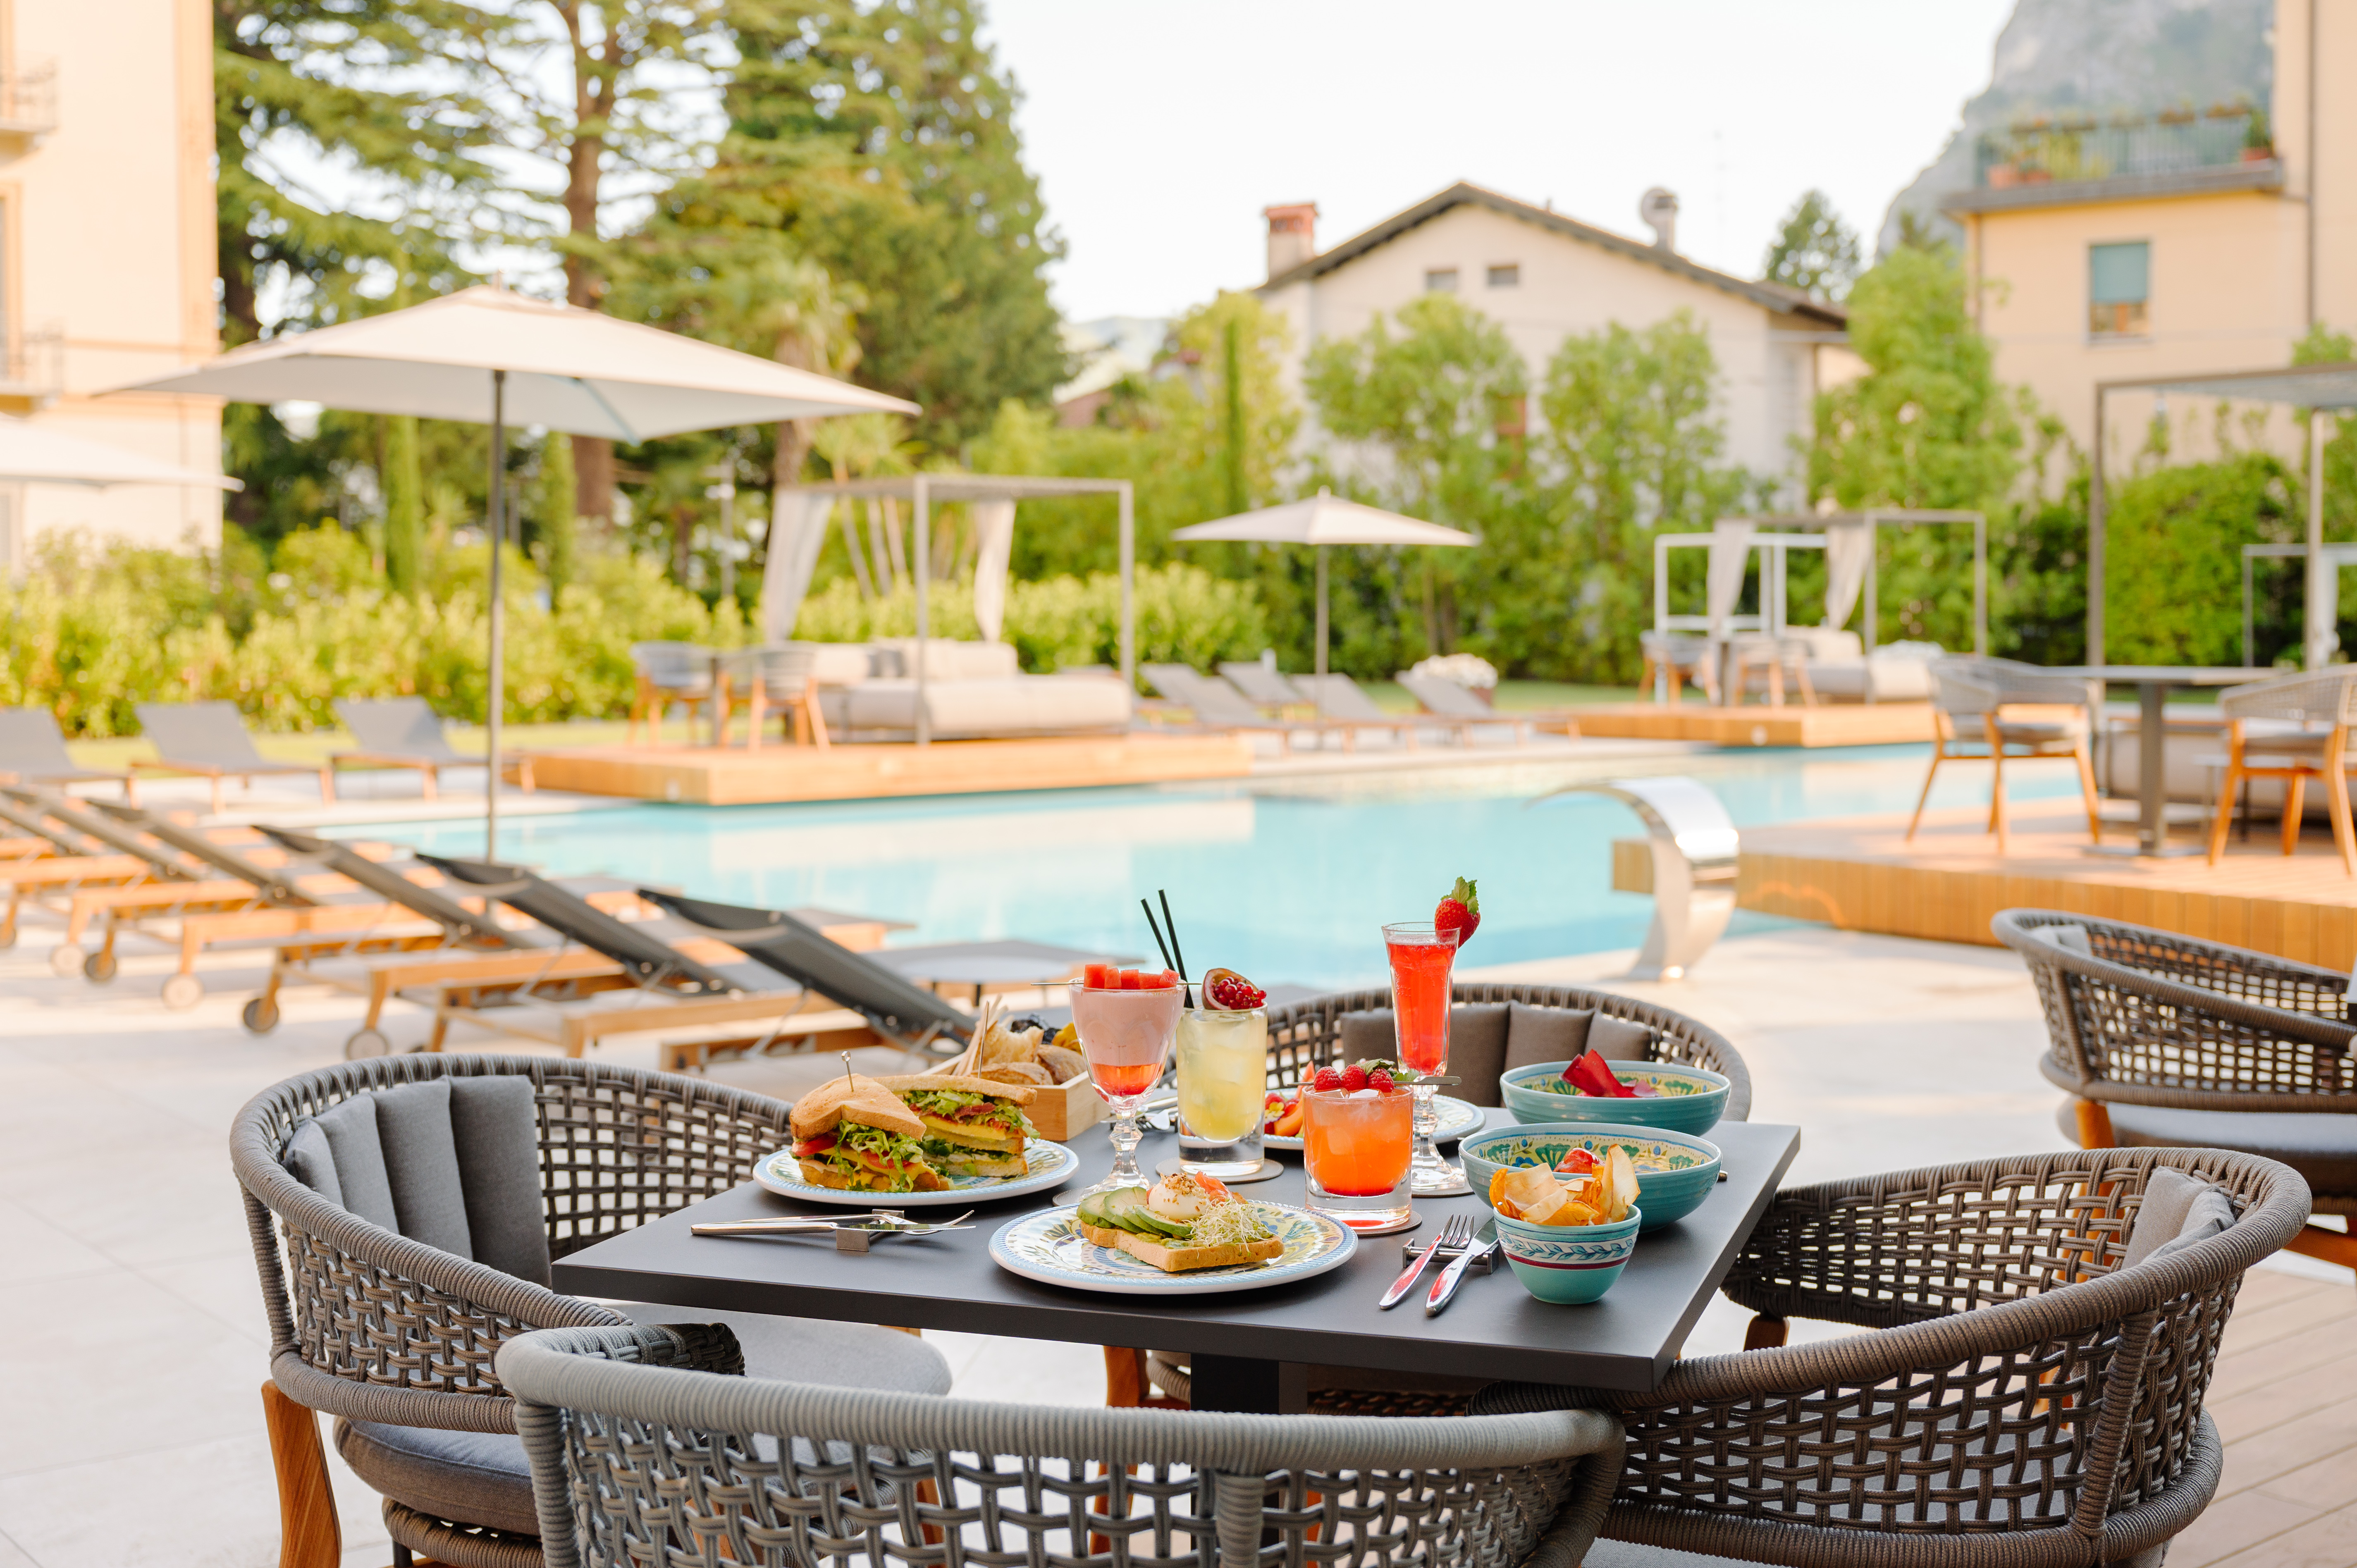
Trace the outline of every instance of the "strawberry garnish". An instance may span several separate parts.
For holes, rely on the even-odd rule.
[[[1454,930],[1457,934],[1457,946],[1460,949],[1469,940],[1480,924],[1480,916],[1475,882],[1459,876],[1451,891],[1439,901],[1434,918],[1435,927],[1444,934]]]
[[[1318,1092],[1331,1092],[1340,1090],[1343,1084],[1343,1074],[1330,1066],[1319,1068],[1311,1087]]]
[[[1368,1075],[1364,1068],[1353,1062],[1342,1069],[1340,1076],[1340,1086],[1345,1091],[1355,1092],[1368,1086]]]
[[[1382,1094],[1388,1095],[1395,1091],[1396,1085],[1388,1069],[1379,1068],[1367,1077],[1366,1087],[1373,1089]]]

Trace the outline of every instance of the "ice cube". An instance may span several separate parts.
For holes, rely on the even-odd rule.
[[[1356,1101],[1368,1101],[1381,1098],[1381,1091],[1371,1088],[1363,1088],[1358,1090],[1350,1092],[1348,1098]]]

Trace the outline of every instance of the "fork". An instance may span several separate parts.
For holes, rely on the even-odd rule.
[[[1461,1251],[1471,1240],[1472,1222],[1469,1215],[1460,1213],[1448,1216],[1435,1240],[1415,1256],[1413,1262],[1379,1301],[1379,1309],[1389,1309],[1408,1294],[1427,1265],[1442,1251]]]

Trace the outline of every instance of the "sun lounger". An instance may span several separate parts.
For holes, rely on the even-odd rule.
[[[619,970],[611,985],[587,979],[577,983],[580,1000],[551,1003],[526,986],[496,996],[455,990],[444,993],[426,1049],[440,1050],[454,1022],[556,1043],[571,1057],[580,1057],[597,1040],[615,1035],[763,1019],[778,1022],[810,1006],[812,992],[775,986],[773,970],[752,961],[735,947],[672,922],[624,922],[573,892],[520,867],[421,855],[460,884],[473,886],[545,926],[574,946],[599,952]]]
[[[289,774],[312,774],[317,778],[323,803],[334,800],[333,766],[274,762],[261,757],[233,703],[218,701],[185,703],[141,703],[135,705],[144,732],[156,749],[156,758],[134,760],[133,769],[199,776],[211,781],[211,811],[217,815],[222,809],[221,780],[234,776],[250,788],[253,777]],[[133,796],[132,787],[126,782],[126,799]]]
[[[1204,675],[1183,664],[1148,664],[1140,667],[1145,678],[1167,699],[1189,710],[1193,719],[1186,727],[1224,733],[1258,733],[1280,736],[1288,753],[1297,736],[1308,735],[1320,738],[1332,727],[1311,721],[1291,721],[1265,717],[1232,686],[1220,677]],[[1351,742],[1351,733],[1344,731],[1346,748]]]
[[[1218,665],[1218,672],[1249,701],[1271,713],[1272,716],[1285,716],[1286,710],[1309,707],[1308,700],[1275,666],[1254,661],[1223,661]]]
[[[1400,685],[1417,700],[1426,712],[1441,718],[1465,721],[1469,730],[1478,725],[1512,725],[1517,742],[1525,740],[1533,729],[1558,730],[1568,737],[1578,735],[1576,714],[1568,710],[1503,712],[1493,709],[1468,689],[1444,677],[1401,672],[1395,678]]]
[[[1383,729],[1403,739],[1409,749],[1416,746],[1418,729],[1436,725],[1451,730],[1461,741],[1466,727],[1461,721],[1427,715],[1405,716],[1386,714],[1346,674],[1330,673],[1325,676],[1301,675],[1290,678],[1295,688],[1318,709],[1322,722],[1329,727],[1343,727],[1347,736],[1361,728]]]
[[[0,949],[15,945],[19,918],[27,903],[42,904],[61,896],[68,900],[85,888],[132,886],[156,878],[177,879],[178,870],[159,870],[159,861],[149,853],[126,853],[80,833],[32,806],[0,794],[0,821],[44,844],[49,853],[0,865],[0,884],[8,889],[5,919],[0,919]]]
[[[333,708],[356,742],[356,749],[332,754],[328,761],[333,770],[346,766],[415,769],[422,773],[424,797],[433,799],[438,795],[438,773],[444,768],[487,768],[487,757],[459,752],[449,744],[442,721],[421,696],[377,700],[335,700]],[[505,774],[527,794],[534,789],[529,757],[503,758]]]
[[[22,784],[59,787],[74,782],[113,781],[130,790],[130,776],[126,771],[85,768],[72,760],[54,715],[45,708],[0,709],[0,774]]]

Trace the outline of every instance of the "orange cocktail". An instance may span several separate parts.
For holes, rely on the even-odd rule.
[[[1302,1091],[1304,1155],[1308,1178],[1308,1206],[1360,1230],[1387,1229],[1405,1221],[1411,1210],[1407,1182],[1413,1148],[1412,1096],[1403,1090],[1319,1090],[1307,1088]]]

